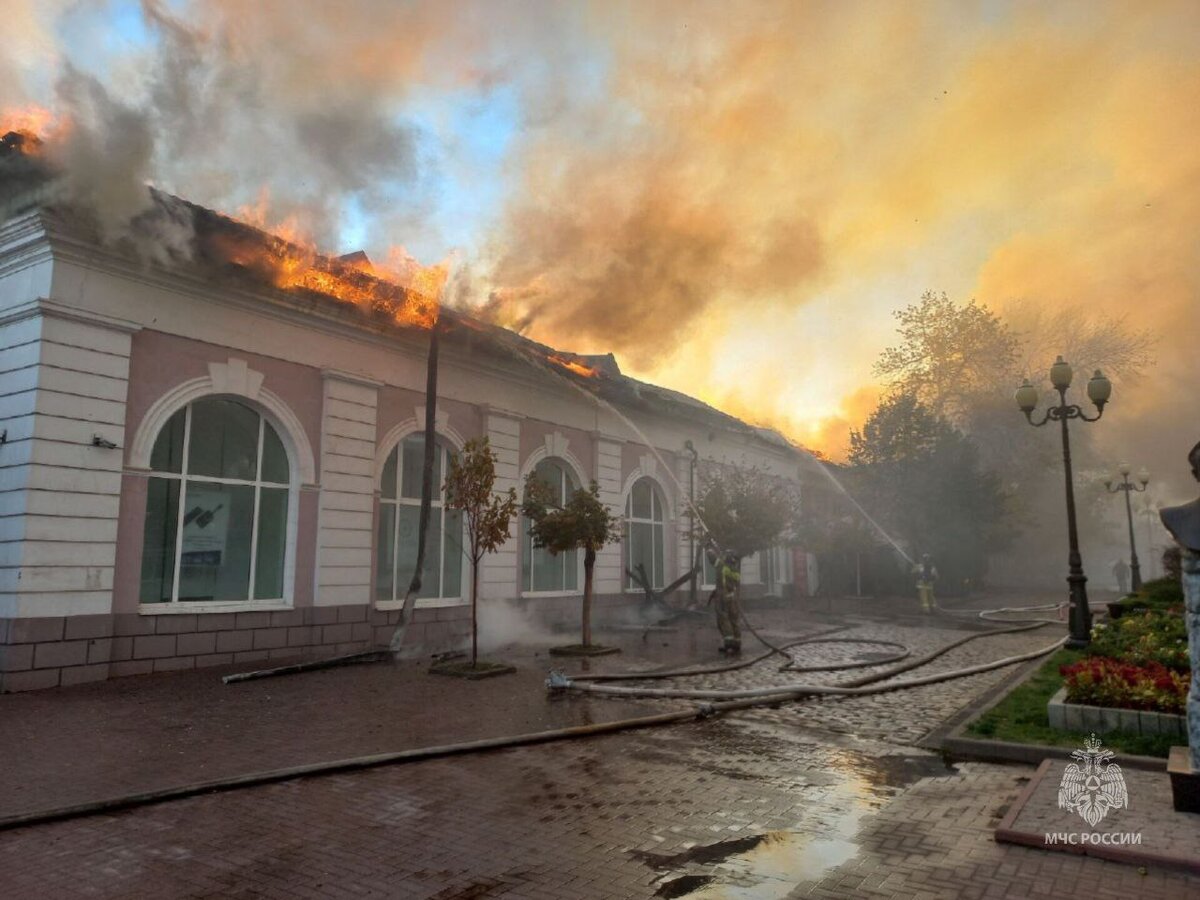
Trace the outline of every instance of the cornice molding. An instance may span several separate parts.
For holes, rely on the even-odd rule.
[[[72,306],[46,298],[41,298],[18,305],[0,314],[0,325],[5,325],[40,316],[55,318],[83,323],[125,333],[133,333],[141,330],[142,326],[135,322]]]
[[[320,370],[323,380],[334,380],[352,384],[372,389],[377,389],[383,386],[384,382],[358,374],[330,368]]]

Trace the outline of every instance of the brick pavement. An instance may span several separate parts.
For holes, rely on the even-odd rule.
[[[1052,845],[1060,852],[1082,853],[1139,864],[1172,861],[1182,868],[1200,871],[1197,849],[1200,845],[1200,815],[1174,811],[1170,780],[1163,772],[1123,768],[1121,775],[1127,790],[1127,806],[1111,810],[1092,828],[1075,811],[1060,809],[1058,795],[1065,768],[1071,760],[1053,759],[1043,763],[1020,802],[1012,808],[997,833],[997,839],[1037,847],[1045,845],[1045,835],[1073,834],[1077,843],[1095,834],[1114,842],[1107,844]],[[1140,843],[1121,844],[1125,835],[1136,835]]]
[[[1157,869],[1143,876],[1133,867],[995,844],[990,831],[1031,770],[972,763],[949,768],[935,755],[893,745],[776,726],[749,713],[723,721],[300,781],[13,831],[0,837],[0,884],[9,898],[232,897],[615,898],[648,897],[689,875],[700,888],[687,896],[818,897],[1179,897],[1200,895],[1200,880]]]
[[[935,692],[931,687],[882,696],[892,703],[856,698],[752,711],[704,723],[296,781],[0,833],[0,897],[228,897],[617,898],[661,896],[716,897],[963,897],[981,896],[1200,897],[1200,879],[1153,868],[1146,874],[1112,863],[995,844],[991,831],[1033,768],[964,763],[954,767],[907,743],[1003,675],[989,672]],[[937,644],[949,637],[907,621],[902,626],[858,625],[860,637],[905,628],[904,642]],[[1015,652],[988,639],[967,645],[971,653],[938,661],[947,667]],[[613,700],[587,706],[587,715],[607,715]],[[268,721],[259,735],[285,732]]]

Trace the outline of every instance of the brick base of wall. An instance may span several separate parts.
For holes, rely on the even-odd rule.
[[[354,652],[389,643],[400,611],[381,611],[362,604],[277,611],[148,615],[132,614],[0,619],[0,693],[74,685],[116,677],[239,663],[257,663],[286,658],[315,657]],[[460,647],[470,634],[470,606],[415,610],[404,644],[417,651],[433,653]],[[567,630],[580,619],[580,602],[578,597],[530,598],[516,602],[531,619]],[[642,601],[640,595],[604,595],[594,598],[593,622],[621,619]]]

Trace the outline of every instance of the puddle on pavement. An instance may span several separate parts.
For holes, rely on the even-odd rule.
[[[657,883],[658,896],[699,900],[772,900],[788,896],[799,883],[818,880],[859,853],[858,833],[865,817],[873,814],[899,791],[924,778],[950,775],[958,771],[937,755],[907,749],[897,752],[881,744],[878,752],[829,745],[815,750],[819,764],[797,769],[767,771],[766,779],[777,783],[779,789],[800,791],[812,797],[811,814],[789,826],[693,846],[676,853],[636,852],[634,856],[661,873]],[[741,747],[751,746],[760,763],[774,760],[769,746],[783,736],[775,727],[759,722],[738,722]],[[714,760],[702,760],[710,753],[721,758],[725,735],[714,732],[707,752],[688,752],[689,764],[714,770]]]
[[[659,880],[658,895],[666,897],[754,900],[774,900],[785,897],[801,882],[818,879],[828,871],[853,858],[858,853],[858,845],[848,837],[816,837],[809,833],[781,830],[699,847],[652,862],[645,860],[657,868],[676,869]],[[869,810],[851,808],[834,823],[838,834],[854,833],[862,815]],[[678,869],[690,865],[704,865],[705,871],[678,875]]]

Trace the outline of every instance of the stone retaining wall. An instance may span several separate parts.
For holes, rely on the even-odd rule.
[[[1171,736],[1178,736],[1186,740],[1186,717],[1182,715],[1074,704],[1066,702],[1066,687],[1059,690],[1049,701],[1047,708],[1050,726],[1058,730],[1103,733],[1119,731],[1145,735],[1165,734]]]
[[[348,653],[388,644],[400,611],[380,611],[365,605],[307,607],[293,610],[216,613],[86,615],[59,617],[0,619],[0,693],[66,686],[124,676],[202,667]],[[470,634],[470,605],[416,609],[406,637],[406,646],[423,653],[434,653],[458,647]],[[580,617],[580,597],[531,598],[515,602],[534,622],[569,630]],[[635,614],[641,595],[607,595],[594,598],[594,623],[621,619],[624,614]]]

